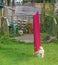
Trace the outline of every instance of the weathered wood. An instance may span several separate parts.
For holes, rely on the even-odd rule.
[[[1,29],[2,33],[7,34],[5,35],[9,36],[9,28],[7,22],[7,20],[3,17],[1,17]]]

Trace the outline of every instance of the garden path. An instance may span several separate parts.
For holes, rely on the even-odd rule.
[[[33,42],[34,41],[33,37],[34,39],[33,34],[24,34],[24,35],[17,37],[14,38],[17,40],[18,40],[26,42]]]

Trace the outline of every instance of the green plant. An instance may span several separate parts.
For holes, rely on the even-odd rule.
[[[52,26],[53,22],[53,18],[49,16],[46,16],[44,17],[45,19],[43,24],[41,24],[41,32],[46,32],[50,34],[52,33],[52,29],[53,27]],[[44,24],[44,29],[43,27]]]

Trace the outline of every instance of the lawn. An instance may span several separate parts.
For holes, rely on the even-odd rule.
[[[43,58],[38,57],[34,55],[33,54],[33,43],[27,43],[13,40],[1,40],[0,43],[0,65],[58,65],[58,43],[57,42],[53,43],[52,42],[50,43],[45,43],[43,42],[42,44],[45,50],[45,57]]]

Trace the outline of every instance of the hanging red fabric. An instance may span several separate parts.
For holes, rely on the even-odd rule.
[[[33,16],[33,22],[34,34],[34,53],[36,53],[40,47],[41,46],[40,33],[40,20],[39,13],[37,11]]]

